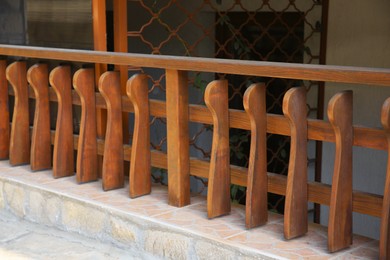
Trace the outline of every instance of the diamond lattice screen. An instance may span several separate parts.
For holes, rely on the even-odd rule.
[[[128,0],[128,40],[129,52],[155,54],[221,58],[318,64],[320,56],[321,25],[322,5],[320,0],[265,0],[261,1],[245,0],[194,0],[190,1],[178,0],[159,1],[155,0]],[[308,92],[308,116],[316,117],[318,83],[279,79],[192,72],[190,76],[190,103],[203,104],[203,92],[208,83],[215,79],[224,78],[229,80],[229,107],[236,109],[243,109],[242,100],[246,88],[253,82],[265,82],[267,86],[267,109],[269,113],[281,114],[283,94],[291,87],[304,85]],[[289,151],[289,138],[275,135],[268,135],[268,171],[287,175]],[[212,126],[190,123],[191,155],[206,159],[210,157]],[[250,137],[250,132],[231,128],[231,163],[240,166],[247,166],[248,161]],[[165,78],[164,71],[139,68],[129,68],[130,74],[142,71],[150,75],[150,98],[165,99]],[[165,120],[158,118],[152,118],[152,148],[166,151],[166,127]],[[283,212],[283,198],[270,195],[270,208]],[[193,180],[192,191],[203,192],[207,190],[207,180]],[[232,187],[232,195],[235,200],[244,201],[245,190],[240,187]],[[166,183],[166,172],[156,169],[153,174],[155,180]],[[309,162],[313,161],[315,146],[309,145]]]

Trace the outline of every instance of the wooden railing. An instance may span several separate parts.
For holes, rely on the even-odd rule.
[[[212,59],[99,52],[0,45],[0,55],[105,64],[126,65],[166,69],[166,102],[148,99],[148,87],[145,75],[135,75],[127,82],[127,96],[121,96],[119,72],[106,72],[100,77],[98,87],[100,93],[96,92],[93,69],[81,69],[72,76],[69,66],[60,66],[49,72],[46,65],[38,64],[27,69],[25,61],[16,61],[10,64],[4,60],[0,61],[0,159],[9,159],[11,165],[31,163],[32,170],[36,171],[52,167],[54,178],[74,175],[74,148],[77,152],[76,175],[79,183],[97,180],[97,155],[104,155],[102,170],[103,190],[109,190],[124,186],[124,174],[123,161],[131,161],[129,176],[131,199],[151,192],[150,173],[151,166],[168,169],[168,180],[169,204],[181,207],[190,203],[189,175],[208,178],[208,216],[212,218],[230,213],[230,183],[247,187],[246,208],[246,226],[250,228],[267,223],[267,192],[286,195],[284,233],[287,240],[307,233],[307,201],[329,205],[328,249],[333,252],[349,246],[352,242],[352,211],[363,213],[381,218],[380,253],[383,259],[389,257],[390,251],[389,229],[390,211],[390,167],[388,167],[384,196],[352,190],[352,146],[358,146],[389,151],[388,141],[390,137],[390,99],[386,100],[382,109],[382,129],[354,126],[352,120],[352,92],[346,91],[336,94],[331,100],[328,107],[328,121],[308,119],[306,115],[306,92],[304,88],[292,88],[286,93],[283,103],[284,116],[265,113],[265,86],[261,83],[250,85],[244,96],[244,111],[228,109],[227,82],[223,80],[210,82],[205,93],[205,106],[189,104],[188,100],[187,71],[197,71],[319,81],[382,85],[390,87],[390,69],[378,69]],[[332,186],[307,180],[307,140],[331,141],[336,144],[335,160]],[[291,136],[291,146],[288,177],[266,172],[266,133]],[[209,162],[189,156],[189,132],[188,125],[189,121],[214,125],[211,158]],[[251,131],[250,159],[248,169],[229,164],[229,128],[247,129]],[[167,154],[150,149],[149,115],[167,118],[168,143]],[[132,146],[122,143],[122,112],[135,114],[135,121]],[[97,138],[95,108],[107,108],[107,131],[104,139]],[[72,104],[82,106],[80,134],[74,136],[72,126]],[[49,101],[58,102],[56,131],[50,130]],[[28,98],[36,99],[34,122],[30,141]],[[15,95],[13,119],[9,120],[8,94]],[[51,159],[51,144],[55,145]],[[8,89],[8,81],[12,87]]]

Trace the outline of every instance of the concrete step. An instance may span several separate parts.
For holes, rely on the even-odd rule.
[[[206,197],[194,195],[191,199],[191,205],[181,208],[172,207],[167,204],[168,198],[166,186],[152,185],[152,194],[135,199],[128,198],[128,187],[121,189],[105,192],[101,188],[101,182],[94,182],[78,185],[74,176],[53,180],[51,171],[31,172],[28,166],[10,167],[7,161],[0,161],[0,211],[11,214],[21,219],[39,224],[43,229],[54,229],[66,231],[64,238],[71,242],[80,235],[98,246],[89,248],[102,248],[102,255],[106,248],[112,248],[111,255],[107,255],[106,259],[121,257],[128,259],[138,258],[145,259],[159,258],[166,259],[334,259],[378,259],[378,241],[354,235],[352,247],[331,255],[327,250],[327,229],[315,224],[310,224],[308,235],[289,241],[283,239],[283,216],[270,213],[268,223],[261,227],[249,230],[245,229],[244,223],[245,209],[239,205],[233,205],[231,215],[209,220],[207,214]],[[46,234],[32,231],[27,236],[37,236],[32,244],[24,250],[22,242],[18,244],[22,248],[18,252],[38,250],[44,243]],[[69,247],[68,255],[77,255],[82,249]],[[92,256],[85,255],[86,259],[96,259]],[[0,246],[7,251],[6,243]],[[62,252],[57,255],[62,258]]]

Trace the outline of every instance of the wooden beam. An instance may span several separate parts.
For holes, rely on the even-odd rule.
[[[163,55],[133,54],[127,53],[117,53],[96,51],[35,47],[11,45],[0,45],[0,55],[17,56],[21,56],[31,58],[50,59],[66,61],[113,64],[142,67],[157,68],[172,70],[194,71],[253,76],[319,81],[362,84],[367,86],[371,85],[390,86],[390,69],[361,67],[323,65],[257,61],[237,60],[208,58],[186,57]]]

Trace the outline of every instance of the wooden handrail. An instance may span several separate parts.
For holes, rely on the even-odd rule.
[[[168,169],[168,184],[169,205],[184,206],[190,203],[189,175],[209,179],[208,194],[208,214],[209,218],[227,214],[230,210],[230,183],[248,187],[248,169],[229,164],[229,128],[252,130],[252,139],[256,136],[251,126],[253,122],[245,111],[228,109],[227,82],[210,83],[205,95],[206,106],[189,104],[187,71],[197,71],[294,79],[380,85],[390,86],[390,69],[379,69],[279,63],[133,54],[0,45],[0,55],[94,63],[166,69],[166,101],[149,100],[147,80],[137,83],[127,93],[130,100],[118,91],[115,95],[116,114],[123,112],[135,112],[136,122],[132,145],[120,143],[123,135],[116,135],[119,165],[123,161],[142,162],[137,155],[147,159],[142,167],[138,166],[130,170],[130,197],[146,194],[131,193],[138,185],[134,177],[139,170],[145,174],[146,183],[139,184],[149,190],[149,171],[151,166]],[[340,99],[337,106],[328,105],[333,111],[329,116],[330,123],[322,120],[306,119],[305,88],[290,89],[285,96],[283,108],[285,116],[263,113],[263,138],[269,133],[291,136],[291,146],[288,177],[263,172],[265,190],[272,193],[286,195],[285,238],[292,238],[304,234],[307,230],[307,201],[330,205],[329,248],[333,252],[351,244],[351,216],[353,211],[379,217],[386,208],[382,206],[383,196],[356,191],[352,187],[352,145],[383,150],[388,150],[386,130],[352,126],[352,99]],[[95,92],[92,70],[82,69],[75,73],[73,85],[77,91],[72,91],[70,68],[66,66],[59,66],[50,73],[51,88],[45,84],[49,99],[58,102],[57,125],[55,133],[54,144],[53,172],[55,177],[72,175],[74,171],[73,162],[74,149],[78,149],[77,166],[78,178],[91,169],[94,174],[98,171],[89,165],[87,158],[93,158],[93,166],[97,155],[107,155],[105,145],[109,145],[109,138],[103,139],[97,138],[95,131],[87,131],[86,126],[95,126],[95,108],[112,108],[112,103],[107,101],[107,95]],[[335,169],[332,186],[323,183],[307,182],[306,171],[306,152],[308,139],[336,142]],[[214,129],[211,161],[207,161],[189,157],[188,122],[212,124]],[[23,106],[28,107],[27,97],[39,98],[38,94],[28,89],[25,79],[25,62],[13,62],[24,67],[7,66],[7,78],[14,88],[7,93],[15,95],[15,100],[24,99]],[[149,150],[149,115],[167,118],[167,153]],[[74,136],[72,132],[72,104],[81,105],[82,113],[80,136]],[[11,139],[17,140],[30,136],[26,127]],[[27,118],[14,118],[12,131],[24,122]],[[87,71],[89,76],[80,81],[80,74]],[[95,180],[97,175],[92,178],[77,179],[81,182]],[[14,116],[21,110],[15,101]],[[108,92],[112,92],[112,85],[104,84]],[[17,150],[28,149],[29,145],[20,145]],[[144,115],[137,113],[142,103]],[[109,123],[111,127],[115,124],[121,125],[119,120]],[[9,69],[17,68],[10,78]],[[3,100],[7,91],[5,87],[2,91]],[[119,91],[119,79],[115,86]],[[140,119],[144,124],[136,126]],[[38,108],[38,117],[42,114]],[[38,124],[34,122],[35,131]],[[139,95],[142,90],[142,101]]]
[[[0,55],[29,57],[30,58],[49,59],[67,61],[93,63],[102,63],[120,65],[178,70],[232,74],[293,79],[347,83],[353,83],[357,84],[390,86],[390,69],[357,67],[304,64],[237,60],[188,57],[183,57],[163,55],[155,55],[94,51],[39,47],[35,47],[12,45],[0,45]]]

